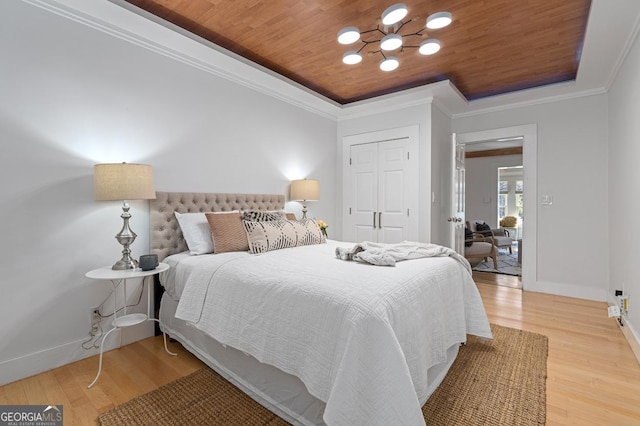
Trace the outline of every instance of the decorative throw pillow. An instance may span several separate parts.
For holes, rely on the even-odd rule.
[[[243,226],[241,215],[239,211],[208,213],[205,214],[207,220],[213,237],[214,245],[214,253],[219,253],[239,251],[248,251],[249,247],[246,233]]]
[[[289,220],[293,221],[297,220],[297,219],[294,213],[291,213],[287,212],[286,214],[285,212],[286,219]]]
[[[473,239],[473,233],[469,228],[465,227],[465,240],[469,240]],[[465,245],[466,247],[470,247],[473,243],[473,241],[465,241]]]
[[[293,221],[283,220],[255,222],[257,221],[243,221],[248,240],[250,252],[255,254],[280,249],[304,245],[319,244],[326,241],[315,221],[310,219],[300,221]]]
[[[291,247],[296,247],[298,244],[298,233],[295,228],[301,228],[298,232],[304,232],[303,226],[296,222],[283,220],[258,222],[245,220],[243,223],[246,233],[250,252],[256,254]]]
[[[490,226],[488,224],[484,223],[477,222],[476,225],[476,229],[477,231],[485,236],[491,236],[492,234]]]
[[[250,221],[262,221],[285,220],[286,218],[284,211],[268,211],[252,210],[242,211],[242,219]]]
[[[204,213],[182,213],[174,212],[176,218],[188,247],[191,255],[197,255],[211,253],[214,251],[214,246],[210,228],[206,217]]]
[[[297,223],[299,223],[303,226],[305,230],[304,234],[298,236],[298,245],[312,245],[317,244],[326,243],[326,239],[317,223],[315,219],[303,219]]]

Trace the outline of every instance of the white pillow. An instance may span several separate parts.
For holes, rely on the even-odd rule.
[[[213,253],[214,247],[210,226],[204,213],[182,213],[174,212],[190,252],[190,254],[195,255]]]

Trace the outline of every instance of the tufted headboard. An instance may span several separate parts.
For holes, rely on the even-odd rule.
[[[156,199],[150,201],[150,243],[151,253],[157,254],[160,261],[170,255],[187,250],[187,246],[175,216],[173,212],[185,213],[238,210],[280,210],[284,208],[285,199],[284,195],[272,194],[237,194],[215,193],[156,192]]]

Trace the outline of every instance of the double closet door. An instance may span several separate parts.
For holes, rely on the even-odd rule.
[[[348,170],[345,174],[346,181],[345,190],[345,206],[348,212],[345,216],[344,240],[357,242],[368,241],[386,243],[396,243],[405,240],[417,240],[417,195],[418,191],[417,174],[417,152],[412,152],[412,142],[408,137],[377,142],[351,145]]]

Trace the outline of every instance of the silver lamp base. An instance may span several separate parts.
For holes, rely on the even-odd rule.
[[[138,262],[131,257],[130,245],[134,242],[137,236],[129,227],[129,220],[131,216],[129,212],[129,204],[125,201],[122,208],[123,212],[121,216],[123,219],[123,226],[119,233],[115,237],[118,242],[123,246],[122,254],[122,258],[115,263],[112,267],[112,270],[127,270],[136,269],[138,266]]]
[[[134,259],[127,260],[125,259],[120,259],[122,260],[118,260],[112,267],[112,270],[130,270],[138,268],[138,262]]]

